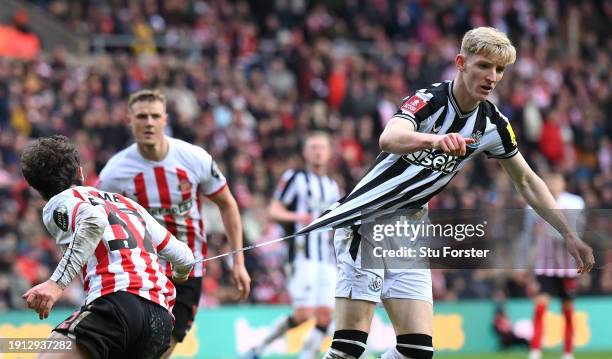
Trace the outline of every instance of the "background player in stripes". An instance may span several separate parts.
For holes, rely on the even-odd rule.
[[[294,313],[279,321],[260,345],[249,354],[252,359],[262,354],[265,347],[294,327],[314,317],[317,322],[305,342],[300,357],[301,359],[317,358],[331,320],[334,301],[334,289],[336,272],[334,251],[329,232],[319,232],[296,237],[288,240],[289,250],[290,272],[289,290]],[[296,233],[341,197],[337,183],[328,174],[328,167],[332,153],[332,144],[329,135],[323,132],[313,132],[307,136],[304,143],[303,154],[306,165],[306,169],[291,169],[286,171],[282,177],[269,207],[269,214],[271,218],[284,224],[286,235]]]
[[[40,319],[46,318],[65,287],[78,275],[82,275],[86,296],[85,305],[53,330],[51,338],[69,338],[77,342],[69,353],[47,353],[40,356],[44,358],[49,354],[54,358],[111,358],[129,355],[145,358],[159,358],[170,345],[172,326],[171,310],[175,300],[175,287],[161,270],[157,254],[172,262],[174,280],[185,281],[194,264],[194,257],[187,245],[177,240],[138,204],[118,194],[102,192],[90,187],[82,187],[83,175],[78,152],[65,136],[53,136],[36,140],[23,151],[21,159],[23,175],[31,186],[37,190],[48,201],[43,210],[44,225],[64,251],[63,257],[49,280],[30,289],[23,295],[29,307],[37,311]]]
[[[562,302],[562,310],[565,323],[564,336],[563,359],[573,359],[573,336],[574,332],[573,317],[574,298],[578,285],[574,259],[570,256],[565,247],[562,237],[551,228],[540,220],[528,221],[533,225],[525,230],[536,239],[535,274],[540,287],[539,292],[534,299],[535,306],[533,320],[534,332],[530,346],[530,359],[540,359],[542,355],[542,341],[544,334],[544,318],[551,296],[559,297]],[[543,177],[556,200],[557,206],[573,228],[579,233],[583,232],[583,223],[581,219],[582,211],[585,207],[585,202],[581,197],[565,191],[565,180],[561,173],[549,173]]]
[[[332,344],[325,358],[359,358],[364,351],[376,304],[382,300],[396,332],[396,347],[390,349],[382,355],[382,359],[429,358],[433,356],[432,334],[433,326],[433,312],[430,271],[426,269],[375,269],[362,267],[360,222],[367,213],[376,220],[376,214],[394,212],[396,221],[403,215],[409,215],[416,221],[424,219],[427,201],[440,192],[465,164],[465,161],[482,152],[489,157],[497,159],[527,202],[546,220],[562,233],[569,250],[581,271],[590,271],[594,262],[591,248],[584,244],[570,228],[564,218],[550,209],[555,208],[555,201],[543,182],[532,170],[518,151],[515,137],[509,122],[487,98],[501,79],[507,66],[515,62],[516,52],[506,35],[494,28],[481,27],[468,31],[463,37],[460,53],[454,58],[457,71],[454,81],[435,84],[406,99],[398,111],[386,126],[378,141],[382,150],[375,163],[351,192],[298,234],[328,227],[336,228],[335,243],[338,262],[338,275],[336,289],[336,330]]]
[[[131,95],[128,104],[128,114],[135,143],[113,156],[100,173],[99,188],[120,193],[137,201],[155,218],[180,240],[186,243],[193,252],[197,262],[186,283],[177,284],[177,301],[173,313],[176,319],[171,348],[167,353],[168,357],[177,342],[182,342],[194,319],[202,290],[202,277],[205,271],[202,261],[206,255],[206,241],[201,211],[201,196],[205,195],[218,206],[232,250],[242,248],[243,244],[241,220],[237,204],[228,187],[226,180],[209,154],[202,148],[177,139],[166,136],[164,132],[168,121],[165,96],[157,90],[141,90]],[[232,275],[241,299],[247,298],[250,290],[250,278],[245,268],[242,251],[233,256]],[[166,275],[170,273],[167,266]]]

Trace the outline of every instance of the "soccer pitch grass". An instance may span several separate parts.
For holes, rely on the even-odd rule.
[[[434,359],[528,359],[528,352],[516,352],[480,354],[465,355],[459,354],[439,354],[434,355]],[[575,359],[608,359],[612,358],[612,352],[585,352],[583,353],[578,353],[574,354]],[[563,354],[559,352],[550,352],[548,353],[544,352],[542,358],[543,359],[560,359]]]

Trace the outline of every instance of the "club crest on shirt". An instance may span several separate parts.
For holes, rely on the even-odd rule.
[[[470,136],[471,138],[475,140],[475,142],[467,145],[468,148],[472,148],[475,149],[479,147],[481,139],[483,135],[481,131],[479,130],[478,130]]]
[[[180,192],[181,193],[190,193],[192,188],[192,186],[191,182],[185,179],[181,180],[180,180],[178,185],[178,189]]]
[[[66,206],[62,205],[59,205],[53,212],[53,219],[55,223],[61,230],[66,232],[68,229],[68,215]]]

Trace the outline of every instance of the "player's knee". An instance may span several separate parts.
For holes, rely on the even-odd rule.
[[[397,336],[397,343],[396,350],[408,358],[417,359],[432,359],[434,352],[432,338],[430,335],[422,334],[405,334]]]
[[[330,349],[330,353],[338,355],[345,355],[340,357],[358,358],[362,355],[366,348],[368,333],[356,330],[338,330],[335,331]]]

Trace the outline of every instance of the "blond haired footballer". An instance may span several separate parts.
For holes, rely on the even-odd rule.
[[[463,38],[460,52],[454,60],[458,72],[453,81],[434,84],[407,98],[387,125],[379,139],[381,151],[374,164],[352,191],[299,233],[327,227],[336,228],[335,243],[338,271],[336,287],[336,329],[331,347],[325,355],[326,359],[358,359],[364,352],[376,304],[382,302],[390,318],[396,334],[397,345],[383,353],[382,359],[432,359],[433,313],[430,270],[426,269],[370,269],[362,267],[360,220],[363,213],[391,210],[398,215],[408,211],[426,214],[427,202],[444,188],[468,160],[482,152],[488,157],[497,159],[527,203],[562,235],[571,255],[575,258],[579,272],[589,271],[594,263],[592,251],[570,228],[564,218],[557,212],[555,200],[544,183],[529,166],[518,150],[516,140],[509,121],[487,98],[502,78],[507,66],[515,62],[516,51],[506,35],[492,27],[480,27],[468,31]]]

